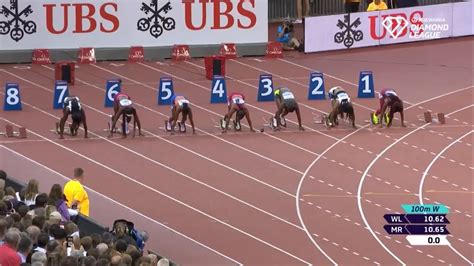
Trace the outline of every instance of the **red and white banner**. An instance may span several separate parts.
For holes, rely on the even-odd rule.
[[[268,1],[251,0],[108,0],[0,0],[0,50],[13,50],[43,48],[53,49],[57,48],[102,47],[119,47],[142,46],[148,47],[163,46],[171,46],[175,44],[201,45],[208,44],[233,43],[266,43],[268,39]]]
[[[357,13],[329,16],[305,18],[305,52],[313,52],[372,46],[396,43],[401,43],[469,35],[474,35],[473,22],[473,1],[466,2],[435,5],[381,11]]]

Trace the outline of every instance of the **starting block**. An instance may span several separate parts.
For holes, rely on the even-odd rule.
[[[431,123],[432,121],[432,119],[431,112],[424,112],[424,119],[426,123]]]
[[[438,121],[440,124],[444,124],[446,123],[445,118],[445,117],[444,113],[437,113]]]
[[[443,113],[437,113],[436,118],[438,119],[433,119],[432,116],[431,112],[428,111],[423,113],[425,122],[428,123],[434,122],[438,122],[440,124],[444,124],[446,123],[445,114]]]
[[[25,127],[19,127],[18,132],[15,132],[12,125],[7,124],[6,126],[5,124],[5,136],[11,138],[11,137],[15,137],[20,138],[20,139],[27,138],[27,132]]]
[[[22,138],[27,138],[27,132],[25,127],[20,127],[19,130],[19,134],[18,138],[24,139]]]
[[[5,128],[5,133],[7,137],[14,137],[14,133],[13,128],[11,125],[6,125]]]

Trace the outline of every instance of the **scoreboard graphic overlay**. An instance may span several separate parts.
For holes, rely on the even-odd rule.
[[[406,239],[410,245],[432,246],[433,245],[450,245],[446,236],[450,234],[447,227],[450,222],[446,216],[449,212],[445,205],[441,205],[427,204],[423,205],[417,204],[402,204],[401,206],[405,214],[386,214],[382,217],[389,223],[384,226],[384,230],[391,235],[406,235]]]

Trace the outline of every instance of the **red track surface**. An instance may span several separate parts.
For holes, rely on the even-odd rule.
[[[473,258],[472,114],[473,38],[310,55],[292,54],[280,60],[245,58],[227,61],[228,90],[247,94],[252,118],[258,129],[274,110],[274,103],[255,102],[257,79],[260,73],[271,73],[277,85],[290,86],[300,101],[305,132],[298,132],[292,114],[288,118],[289,129],[275,133],[236,133],[220,134],[215,122],[227,110],[224,105],[209,105],[210,82],[204,79],[203,61],[130,64],[102,62],[95,65],[81,65],[76,71],[76,83],[69,92],[79,96],[85,105],[92,139],[58,140],[51,130],[61,113],[52,109],[53,72],[51,66],[32,66],[28,68],[11,65],[0,65],[0,84],[10,81],[20,82],[24,110],[20,112],[1,112],[0,127],[7,123],[26,126],[29,131],[28,140],[1,140],[2,160],[0,167],[25,181],[33,177],[40,179],[44,190],[54,182],[62,183],[75,166],[86,168],[86,184],[92,191],[91,217],[110,225],[115,218],[124,217],[134,220],[137,227],[152,232],[149,247],[182,264],[331,264],[450,264],[467,264]],[[401,203],[426,203],[443,203],[450,207],[449,239],[453,247],[411,247],[403,237],[386,235],[383,214],[401,211]],[[315,114],[329,109],[328,101],[307,101],[307,80],[312,69],[325,72],[326,88],[341,84],[353,96],[359,128],[356,132],[343,123],[338,129],[327,130],[313,121]],[[376,88],[394,87],[406,102],[406,117],[409,127],[401,129],[397,120],[391,130],[371,127],[365,119],[378,102],[374,99],[357,99],[355,83],[360,70],[374,70]],[[112,110],[103,107],[105,81],[116,76],[124,81],[123,88],[137,104],[146,137],[132,139],[106,138],[106,122]],[[176,91],[190,97],[198,130],[198,136],[167,135],[160,128],[169,114],[169,107],[156,105],[156,87],[160,76],[173,76]],[[447,113],[447,125],[425,124],[421,119],[425,110]]]

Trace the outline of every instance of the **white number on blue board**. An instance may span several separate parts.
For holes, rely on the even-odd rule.
[[[116,84],[112,85],[107,93],[107,96],[109,100],[113,102],[116,94],[118,93],[118,89],[119,85],[117,82]]]
[[[268,91],[266,91],[260,95],[263,96],[267,96],[271,94],[272,92],[272,80],[268,78],[265,78],[261,80],[261,81],[263,85],[263,87]]]
[[[366,75],[361,79],[364,83],[364,89],[361,91],[364,93],[371,93],[370,86],[370,75]]]
[[[162,95],[162,100],[166,100],[170,98],[172,95],[171,88],[170,90],[171,82],[163,82],[162,85],[161,91],[167,94],[163,96]]]
[[[11,105],[15,105],[19,103],[20,99],[19,98],[19,90],[16,88],[10,88],[5,92],[7,93],[7,97],[6,100],[7,104]]]
[[[225,90],[224,92],[223,86],[223,82],[222,84],[221,80],[216,80],[215,84],[212,90],[213,95],[214,94],[218,94],[220,96],[218,97],[223,97]]]
[[[63,103],[64,97],[68,87],[65,85],[60,85],[56,86],[56,89],[60,91],[60,94],[58,98],[58,104],[59,104]]]
[[[314,95],[321,95],[325,93],[321,90],[320,90],[323,84],[323,80],[322,77],[316,76],[312,78],[312,82],[317,82],[316,86],[315,87],[312,91],[311,94]]]

